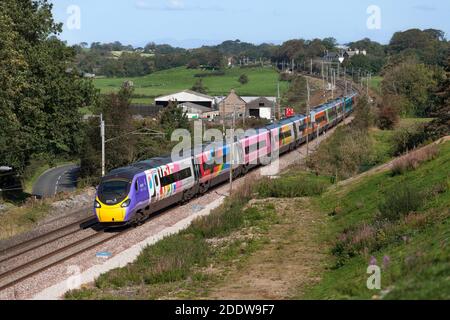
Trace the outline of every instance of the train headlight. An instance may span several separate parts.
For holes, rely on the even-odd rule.
[[[99,209],[100,207],[101,209],[101,204],[97,201],[95,201],[95,208]]]
[[[125,201],[121,206],[122,208],[126,208],[129,207],[130,203],[131,203],[131,199],[129,199]]]

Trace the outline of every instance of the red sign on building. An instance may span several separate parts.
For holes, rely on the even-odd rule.
[[[285,110],[285,116],[289,118],[289,117],[293,117],[295,114],[295,112],[293,108],[291,108],[287,107]]]

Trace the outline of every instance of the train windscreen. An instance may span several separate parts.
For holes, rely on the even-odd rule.
[[[98,190],[98,194],[99,200],[103,203],[107,205],[115,205],[123,201],[127,197],[130,190],[130,181],[124,180],[109,180],[101,183]]]

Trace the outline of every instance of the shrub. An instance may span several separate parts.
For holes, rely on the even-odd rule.
[[[379,211],[378,220],[396,221],[400,219],[409,213],[417,211],[423,204],[424,200],[424,195],[417,188],[412,186],[413,185],[405,184],[403,186],[394,190],[389,190],[385,196],[384,202],[379,205]]]
[[[392,166],[391,172],[393,176],[401,175],[408,171],[412,171],[417,169],[421,163],[437,158],[436,157],[439,153],[439,148],[435,145],[431,145],[429,146],[413,152],[395,161]]]
[[[239,78],[239,82],[243,85],[247,84],[249,81],[249,79],[247,75],[246,74],[242,74]]]
[[[368,135],[367,131],[356,127],[339,127],[333,136],[332,136],[320,145],[318,151],[308,159],[307,164],[310,169],[323,174],[336,177],[340,180],[349,178],[359,173],[365,169],[364,165],[373,162],[373,157],[372,142]]]
[[[330,179],[323,177],[318,177],[311,175],[300,174],[302,175],[296,175],[286,176],[279,179],[278,180],[264,179],[256,185],[256,191],[261,198],[290,198],[316,196],[322,194],[330,184]]]
[[[400,155],[411,150],[413,150],[423,144],[428,140],[429,140],[429,136],[423,124],[419,124],[408,128],[401,128],[397,130],[394,134],[393,139],[394,151],[395,155]]]
[[[398,124],[399,120],[399,116],[397,110],[391,106],[389,105],[385,105],[380,108],[378,113],[377,124],[380,129],[385,130],[390,130],[392,129]]]

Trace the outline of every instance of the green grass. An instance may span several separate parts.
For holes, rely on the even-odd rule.
[[[48,203],[44,202],[39,202],[35,203],[30,203],[24,206],[18,207],[12,207],[6,211],[2,215],[2,224],[0,224],[0,240],[7,239],[18,234],[25,232],[32,229],[39,221],[43,219],[48,215],[50,207]]]
[[[394,137],[396,133],[396,129],[392,130],[383,130],[372,128],[368,131],[372,141],[373,152],[374,154],[374,159],[373,164],[374,166],[388,162],[394,158]],[[422,124],[427,123],[433,120],[428,118],[402,118],[398,125],[398,129],[404,128],[408,128],[414,126],[418,124]]]
[[[375,76],[373,77],[372,78],[370,84],[369,83],[370,88],[379,94],[381,94],[381,84],[383,80],[383,77],[379,76]]]
[[[323,193],[331,184],[331,177],[317,176],[315,174],[301,171],[290,170],[278,179],[264,179],[256,185],[256,190],[260,198],[284,198],[307,197],[319,195]]]
[[[393,130],[381,130],[373,128],[374,129],[370,129],[369,134],[372,140],[373,151],[374,155],[374,159],[373,164],[378,165],[387,162],[393,158],[393,151],[392,140],[395,133]]]
[[[147,248],[143,251],[136,261],[123,268],[116,269],[100,276],[95,282],[94,287],[73,291],[66,294],[66,299],[158,299],[166,297],[177,298],[193,298],[203,296],[206,292],[209,284],[214,284],[221,280],[227,268],[231,266],[238,260],[244,260],[253,252],[267,242],[264,235],[272,224],[277,223],[278,218],[274,206],[267,206],[262,210],[254,208],[244,208],[250,198],[240,195],[227,199],[224,205],[207,216],[197,220],[187,229],[177,234],[170,236]],[[251,230],[252,235],[251,239],[244,239],[234,235],[241,229]],[[211,274],[204,269],[213,265],[220,265],[224,267],[223,272]]]
[[[434,119],[430,118],[402,118],[398,126],[401,128],[404,127],[411,127],[415,125],[421,124],[425,124],[430,122]]]
[[[395,177],[388,172],[368,177],[342,189],[332,189],[316,200],[317,209],[326,214],[334,213],[327,234],[323,236],[333,247],[335,266],[325,274],[320,284],[310,289],[305,297],[313,299],[370,299],[374,296],[383,297],[387,299],[450,299],[450,252],[449,248],[450,230],[450,178],[448,168],[450,161],[450,142],[440,147],[440,155],[437,159],[424,163],[417,169]],[[401,198],[401,193],[396,191],[407,187],[417,191],[424,197],[424,201],[419,204],[414,213],[398,216],[396,222],[380,220],[379,210],[383,210],[383,204],[395,197]],[[382,291],[369,291],[365,285],[368,278],[366,272],[370,260],[375,258],[382,266],[384,258],[389,261],[382,269]]]
[[[129,80],[133,81],[135,86],[135,93],[137,96],[132,102],[144,104],[152,103],[156,97],[169,94],[186,89],[190,89],[199,78],[194,77],[196,74],[205,73],[211,73],[211,71],[193,70],[182,67],[172,69],[158,72],[142,77],[132,78],[109,78],[95,79],[94,84],[103,93],[117,92],[124,81]],[[202,78],[204,84],[207,88],[210,95],[225,95],[229,93],[231,89],[235,89],[237,93],[243,96],[277,96],[277,91],[278,73],[272,68],[235,68],[225,70],[225,75],[221,76],[214,76]],[[246,74],[250,81],[244,85],[240,84],[238,80],[241,74]],[[288,86],[288,82],[280,82],[281,94],[287,90]]]

